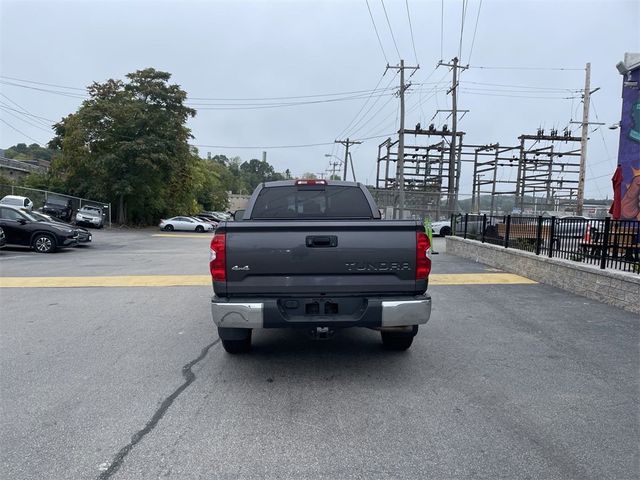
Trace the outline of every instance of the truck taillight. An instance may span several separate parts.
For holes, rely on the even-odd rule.
[[[416,280],[422,280],[427,278],[431,269],[431,260],[428,255],[430,247],[430,242],[425,232],[416,232]]]
[[[210,270],[212,278],[214,282],[222,282],[226,281],[226,237],[224,233],[218,233],[212,238],[210,246]]]

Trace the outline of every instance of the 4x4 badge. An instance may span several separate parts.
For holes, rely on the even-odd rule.
[[[242,267],[235,265],[232,268],[233,271],[249,271],[250,269],[251,268],[247,265],[246,265]]]

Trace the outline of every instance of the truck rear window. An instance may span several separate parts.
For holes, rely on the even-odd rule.
[[[362,190],[358,187],[330,185],[322,186],[295,186],[268,187],[261,190],[250,216],[255,219],[277,219],[288,218],[319,219],[330,218],[334,219],[345,218],[372,218],[371,208]]]

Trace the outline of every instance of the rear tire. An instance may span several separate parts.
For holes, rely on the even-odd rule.
[[[54,237],[49,234],[43,233],[36,235],[33,240],[32,246],[35,251],[39,253],[50,253],[56,250],[56,245]]]
[[[450,227],[446,226],[442,228],[441,227],[440,234],[442,237],[449,236],[450,236],[452,232]]]
[[[169,224],[170,225],[166,225],[164,229],[166,230],[164,231],[173,231],[174,229],[173,225]]]
[[[413,327],[413,332],[388,332],[382,331],[381,334],[383,346],[386,349],[392,351],[404,351],[410,348],[414,337],[417,333],[419,327],[417,325]]]
[[[203,233],[204,231],[204,227],[203,227],[199,225],[197,227],[196,225],[195,231],[198,233]]]
[[[252,329],[236,328],[226,328],[218,327],[218,333],[222,343],[223,347],[227,353],[234,354],[240,354],[249,352],[251,348]]]

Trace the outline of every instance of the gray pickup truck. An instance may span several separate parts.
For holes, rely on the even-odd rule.
[[[338,328],[363,327],[380,330],[384,347],[393,350],[405,350],[410,347],[419,325],[429,321],[432,298],[426,293],[431,264],[428,254],[430,244],[422,225],[414,220],[384,221],[369,191],[359,183],[318,180],[292,180],[263,183],[256,188],[241,219],[219,223],[210,245],[210,268],[213,284],[212,315],[225,350],[231,354],[250,351],[252,330],[264,328],[303,328],[320,337],[328,336]]]

